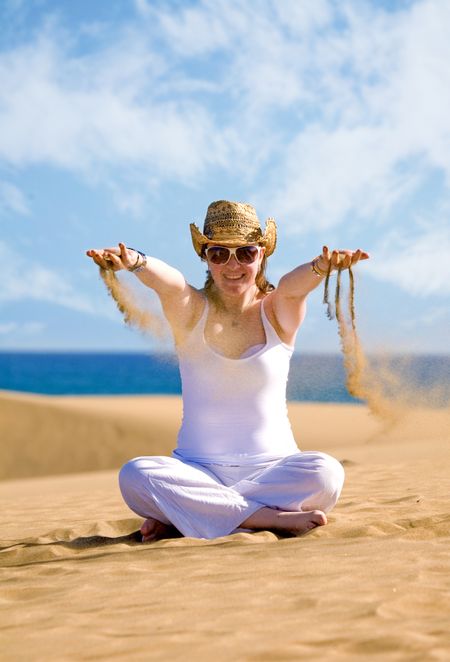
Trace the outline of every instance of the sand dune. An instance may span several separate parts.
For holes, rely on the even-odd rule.
[[[22,478],[111,469],[116,468],[132,457],[143,455],[170,454],[175,446],[182,413],[181,400],[177,397],[127,396],[103,397],[53,397],[0,391],[0,479]],[[339,404],[290,403],[289,411],[296,439],[303,450],[313,449],[332,450],[336,447],[357,447],[367,458],[375,448],[375,456],[380,442],[405,440],[412,447],[416,441],[421,448],[423,439],[445,440],[450,428],[450,418],[447,410],[410,410],[394,429],[387,428],[385,423],[373,417],[365,407]]]
[[[117,468],[132,455],[153,454],[155,448],[159,454],[170,454],[176,442],[176,435],[181,417],[181,402],[178,398],[124,397],[81,397],[77,398],[40,396],[0,392],[0,479],[50,475]]]
[[[450,450],[447,412],[411,411],[396,429],[386,430],[360,406],[292,404],[291,418],[302,449],[316,448],[332,453],[345,464],[347,477],[344,492],[327,525],[301,538],[279,538],[271,532],[241,533],[209,541],[180,537],[142,546],[136,533],[141,521],[121,502],[115,473],[121,462],[137,454],[170,453],[182,410],[177,398],[49,398],[3,393],[0,399],[2,481],[0,485],[2,516],[0,555],[2,586],[0,594],[1,660],[153,659],[158,660],[447,660],[450,656],[450,507]]]

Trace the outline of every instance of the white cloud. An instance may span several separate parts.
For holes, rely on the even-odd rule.
[[[21,323],[15,322],[8,322],[0,323],[0,335],[9,335],[14,334],[14,336],[21,335],[32,336],[40,334],[46,328],[46,324],[41,322],[33,321]]]
[[[77,34],[69,35],[54,21],[43,27],[38,38],[3,55],[0,65],[0,159],[19,168],[44,163],[84,173],[111,189],[118,209],[138,216],[147,201],[162,180],[194,185],[206,182],[212,172],[224,174],[246,189],[258,208],[281,218],[293,232],[320,231],[355,223],[368,228],[377,223],[396,228],[392,236],[405,251],[420,252],[418,246],[426,246],[427,262],[431,261],[432,245],[442,231],[439,217],[429,216],[418,231],[414,219],[396,220],[395,206],[409,202],[436,172],[443,178],[439,194],[444,202],[450,195],[450,45],[446,28],[450,23],[450,4],[437,0],[421,0],[388,12],[375,3],[333,2],[328,0],[244,3],[238,0],[206,0],[173,6],[136,0],[134,6],[138,18],[116,28],[115,39],[92,41],[93,48],[81,54],[77,47]],[[447,291],[440,275],[414,284],[396,268],[394,280],[375,264],[372,274],[418,293]],[[413,239],[401,240],[408,221]],[[389,250],[382,245],[379,250],[390,260]],[[123,184],[134,178],[135,186],[128,189]],[[37,271],[36,283],[46,279]]]
[[[370,220],[379,215],[385,216],[399,200],[406,200],[434,169],[442,170],[450,182],[450,117],[447,110],[450,105],[450,74],[447,64],[450,58],[450,46],[445,27],[450,21],[450,5],[431,0],[415,4],[411,9],[393,16],[372,8],[357,12],[353,3],[344,3],[349,28],[316,41],[314,69],[317,77],[312,83],[316,117],[298,130],[285,151],[285,157],[263,196],[259,196],[263,207],[271,202],[294,228],[300,215],[305,223],[324,228],[338,225],[348,218],[349,213]]]
[[[4,322],[0,323],[0,335],[7,335],[11,333],[17,329],[18,325],[16,322]]]
[[[6,163],[22,167],[42,163],[101,176],[101,169],[122,168],[145,168],[145,173],[174,178],[189,182],[202,174],[209,165],[224,165],[228,157],[229,149],[226,135],[216,134],[209,114],[198,104],[187,98],[158,100],[158,83],[166,68],[162,60],[142,43],[143,35],[127,34],[112,48],[82,57],[74,57],[64,48],[60,34],[47,28],[36,43],[20,47],[2,56],[0,64],[0,156]]]
[[[30,212],[26,198],[19,188],[9,182],[0,180],[0,214],[11,214],[28,215]]]
[[[446,296],[450,295],[450,261],[447,257],[450,253],[450,231],[446,222],[425,230],[412,236],[408,236],[396,230],[388,233],[382,242],[376,249],[376,258],[365,263],[365,270],[378,279],[400,287],[409,293],[421,297],[426,297],[431,295]]]
[[[204,55],[212,52],[229,48],[237,35],[243,36],[248,27],[248,15],[253,13],[246,10],[245,4],[240,3],[240,6],[236,6],[236,2],[219,0],[212,4],[207,0],[191,7],[186,7],[175,13],[170,9],[155,10],[149,15],[153,20],[157,20],[165,37],[167,42],[175,52],[188,57]]]
[[[31,322],[26,322],[22,325],[21,330],[25,335],[36,335],[41,333],[45,329],[47,325],[45,323],[34,321],[29,321]]]
[[[134,4],[136,12],[142,17],[146,18],[147,17],[151,14],[151,5],[146,1],[148,0],[134,0]]]
[[[424,324],[426,326],[434,326],[436,323],[441,325],[446,324],[448,325],[450,321],[450,311],[448,306],[439,306],[437,307],[433,307],[425,314],[420,316],[417,321]]]
[[[280,22],[292,36],[303,37],[308,35],[329,25],[333,17],[333,10],[328,0],[316,0],[312,3],[286,2],[273,2],[273,9]]]
[[[112,186],[113,194],[113,198],[117,208],[122,213],[134,217],[141,217],[146,209],[147,199],[145,195],[140,191],[124,190],[116,186]]]
[[[445,27],[450,19],[450,6],[436,0],[424,0],[403,11],[387,13],[373,5],[319,1],[308,3],[266,1],[255,5],[234,0],[205,0],[176,10],[138,0],[134,4],[141,21],[124,23],[105,48],[103,40],[86,54],[76,54],[76,35],[69,36],[54,20],[44,27],[37,41],[3,55],[0,71],[1,123],[0,154],[6,162],[21,166],[44,162],[102,177],[102,170],[136,170],[147,176],[178,180],[188,184],[202,180],[212,168],[250,177],[261,174],[259,168],[269,168],[268,186],[253,192],[265,208],[270,200],[289,223],[302,211],[306,221],[326,227],[337,224],[364,199],[367,215],[388,209],[416,183],[414,174],[400,168],[409,157],[421,155],[423,163],[442,169],[450,176],[450,122],[447,111],[450,100],[449,48]],[[191,67],[201,63],[201,75],[193,75]],[[324,189],[336,204],[324,201]],[[155,41],[164,40],[164,51]]]
[[[279,188],[271,187],[261,202],[261,206],[272,205],[294,231],[306,232],[312,228],[325,229],[339,224],[351,212],[359,218],[371,219],[378,214],[384,214],[407,192],[417,185],[417,176],[413,173],[397,171],[396,166],[395,133],[386,128],[361,127],[350,129],[344,127],[329,131],[315,125],[301,133],[286,150],[282,183]]]
[[[222,83],[222,99],[226,101],[228,126],[241,136],[240,146],[231,146],[232,167],[251,185],[251,178],[267,170],[263,187],[253,187],[251,198],[262,208],[273,210],[297,231],[297,218],[302,217],[302,227],[327,228],[349,221],[349,213],[368,224],[375,218],[386,219],[397,203],[409,199],[435,168],[450,179],[450,71],[447,64],[450,59],[450,47],[446,27],[450,22],[450,6],[437,0],[424,0],[394,11],[386,11],[375,4],[347,2],[288,3],[266,2],[253,5],[230,0],[213,2],[206,0],[180,10],[149,9],[152,20],[158,22],[168,48],[188,61],[219,54],[226,67],[215,67],[216,79]],[[217,122],[217,132],[224,126]]]
[[[63,273],[58,272],[41,265],[33,260],[29,260],[4,243],[0,242],[1,285],[0,292],[0,302],[8,302],[25,300],[33,300],[51,303],[80,312],[94,314],[99,314],[99,310],[87,295],[80,294]]]

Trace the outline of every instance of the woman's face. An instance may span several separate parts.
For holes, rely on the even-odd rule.
[[[237,260],[235,255],[231,255],[230,258],[226,264],[215,264],[206,256],[208,267],[216,287],[228,294],[238,295],[243,293],[250,287],[254,285],[264,254],[264,247],[258,247],[259,252],[254,262],[247,264],[242,264]],[[220,246],[229,247],[229,245],[222,243],[209,243],[206,248],[210,246]]]

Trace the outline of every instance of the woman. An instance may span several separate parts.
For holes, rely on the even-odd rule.
[[[130,508],[145,519],[140,531],[144,542],[166,537],[175,526],[184,536],[210,538],[225,535],[242,528],[249,530],[267,529],[297,535],[327,523],[326,513],[334,507],[342,488],[345,473],[339,462],[327,454],[315,452],[300,452],[295,442],[287,415],[286,388],[290,360],[297,332],[305,316],[307,295],[322,282],[329,266],[346,268],[369,256],[360,250],[331,251],[325,246],[320,256],[283,276],[275,289],[265,278],[266,260],[276,246],[276,224],[269,218],[263,234],[254,208],[248,204],[217,200],[208,207],[203,233],[191,223],[192,242],[197,253],[208,264],[208,277],[204,288],[199,290],[188,284],[180,272],[161,261],[120,244],[118,248],[87,251],[88,255],[101,267],[114,270],[127,269],[158,294],[165,315],[173,331],[183,385],[183,419],[173,457],[140,457],[130,461],[121,469],[119,480],[123,497]]]

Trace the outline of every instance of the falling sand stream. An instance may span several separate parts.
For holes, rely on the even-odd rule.
[[[431,407],[436,406],[436,402],[442,399],[442,393],[437,389],[434,393],[431,389],[424,393],[406,383],[406,379],[396,372],[388,361],[375,367],[369,362],[363,349],[356,330],[354,297],[355,283],[353,272],[349,267],[349,284],[346,311],[342,303],[343,296],[342,269],[337,270],[336,286],[334,300],[330,301],[330,269],[325,280],[323,301],[327,306],[327,315],[330,320],[336,319],[340,341],[346,378],[346,387],[350,395],[366,402],[371,413],[383,421],[386,429],[394,427],[415,406]],[[114,271],[100,268],[100,275],[110,295],[114,300],[126,323],[161,341],[169,338],[168,327],[161,315],[149,310],[143,310],[138,304],[132,291],[117,278]]]

